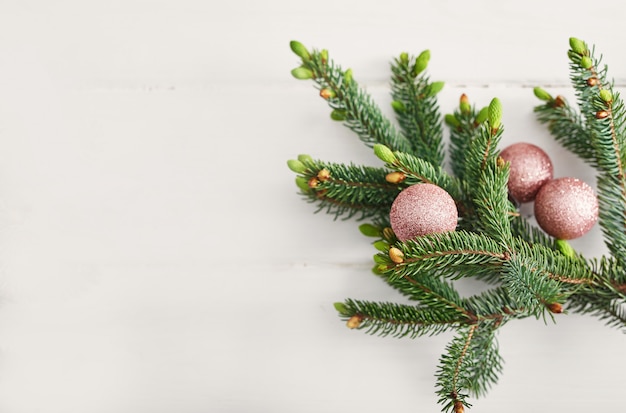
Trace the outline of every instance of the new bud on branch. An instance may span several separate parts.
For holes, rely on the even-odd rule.
[[[309,60],[310,60],[311,56],[309,52],[303,44],[297,41],[294,40],[290,42],[290,46],[291,50],[305,62]]]
[[[498,98],[494,98],[490,103],[488,111],[488,116],[489,124],[492,130],[495,131],[499,129],[501,125],[502,115],[502,104]]]
[[[375,155],[384,162],[385,162],[389,164],[393,164],[396,160],[396,158],[392,151],[386,146],[381,144],[377,144],[373,147]]]

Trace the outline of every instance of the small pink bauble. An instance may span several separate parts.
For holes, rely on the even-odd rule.
[[[538,224],[544,231],[555,238],[567,240],[577,238],[588,232],[598,220],[598,201],[594,190],[584,182],[575,178],[560,178],[547,182],[537,193],[534,206],[534,213]]]
[[[390,220],[391,226],[397,238],[402,241],[429,234],[456,230],[458,218],[458,213],[455,202],[451,196],[443,189],[433,184],[422,183],[410,186],[401,191],[393,202],[390,212]]]
[[[520,203],[531,202],[535,197],[542,185],[553,178],[553,165],[548,155],[540,148],[534,144],[520,142],[511,145],[501,151],[499,156],[510,163],[510,171],[508,185],[508,190],[511,197]]]

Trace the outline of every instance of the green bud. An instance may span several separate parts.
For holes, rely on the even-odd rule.
[[[379,237],[380,235],[380,228],[374,225],[367,223],[365,224],[361,224],[359,227],[360,232],[364,235],[370,237]]]
[[[450,126],[455,128],[461,126],[460,122],[458,120],[455,116],[454,114],[447,114],[444,116],[444,120],[446,124]]]
[[[533,90],[535,96],[539,99],[545,101],[552,101],[553,99],[551,95],[546,91],[540,87],[535,87]]]
[[[498,98],[494,98],[490,103],[488,111],[488,116],[489,124],[492,130],[496,130],[500,128],[502,117],[502,104]]]
[[[385,162],[389,164],[393,164],[396,160],[396,158],[392,151],[386,146],[382,144],[375,144],[373,147],[375,155],[384,162]]]
[[[600,90],[599,95],[602,100],[607,103],[609,103],[613,101],[613,96],[610,90],[605,89],[601,89],[603,90]]]
[[[474,121],[477,124],[481,124],[487,120],[488,118],[489,111],[489,107],[483,107],[479,112]]]
[[[589,69],[593,66],[593,62],[591,58],[588,56],[583,56],[580,61],[580,66],[585,69]]]
[[[446,82],[438,81],[430,84],[427,91],[427,96],[433,96],[440,92],[443,88]]]
[[[386,268],[386,266],[384,265],[374,265],[376,266],[372,267],[372,272],[376,275],[383,275]]]
[[[391,244],[396,243],[397,239],[393,230],[391,227],[387,227],[383,229],[382,234],[383,238]]]
[[[301,174],[305,172],[306,172],[307,168],[301,161],[291,159],[293,160],[288,160],[287,163],[288,166],[293,172]]]
[[[576,257],[576,252],[573,248],[566,240],[558,239],[555,241],[555,245],[557,249],[558,250],[567,257],[574,258]]]
[[[346,86],[350,84],[352,82],[353,74],[352,69],[347,69],[344,73],[344,82]]]
[[[327,100],[334,99],[336,96],[336,92],[333,90],[328,88],[324,88],[320,90],[320,95],[323,99]]]
[[[373,256],[373,258],[374,262],[378,264],[383,264],[385,265],[389,263],[389,259],[388,259],[387,255],[383,255],[377,254]]]
[[[295,180],[297,187],[301,190],[306,193],[308,193],[311,189],[308,184],[308,182],[306,178],[302,176],[297,176]]]
[[[384,241],[380,240],[381,241],[374,242],[373,245],[376,249],[382,252],[383,252],[387,253],[390,247],[388,243]]]
[[[313,160],[311,156],[307,154],[302,154],[298,155],[298,160],[304,164],[313,162]]]
[[[331,119],[337,121],[344,121],[346,118],[345,111],[337,109],[336,109],[332,111],[330,115]]]
[[[335,302],[333,305],[336,311],[343,315],[349,315],[348,309],[343,302]]]
[[[425,70],[429,62],[430,58],[430,52],[429,50],[425,50],[416,58],[414,66],[411,72],[413,76],[417,76],[418,75]]]
[[[462,94],[460,98],[459,108],[462,113],[467,114],[471,112],[471,103],[470,105],[469,99],[466,94]]]
[[[404,65],[408,64],[409,59],[408,54],[409,53],[404,52],[400,54],[399,61]]]
[[[328,50],[326,49],[324,49],[320,51],[320,56],[323,63],[326,63],[328,60]]]
[[[305,62],[310,60],[311,56],[309,52],[303,44],[297,41],[293,40],[290,42],[290,46],[291,50]]]
[[[392,108],[397,112],[404,112],[406,111],[406,107],[403,102],[396,100],[395,100],[391,102],[391,104]]]
[[[574,37],[570,37],[569,42],[571,50],[576,53],[580,55],[585,55],[588,49],[587,46],[584,41]]]
[[[299,67],[292,70],[291,73],[294,78],[301,80],[306,80],[314,78],[313,73],[310,69],[303,67]]]

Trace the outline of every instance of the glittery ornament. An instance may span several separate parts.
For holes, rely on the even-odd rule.
[[[598,201],[594,190],[584,182],[575,178],[561,178],[547,182],[538,192],[535,200],[534,213],[538,224],[545,232],[557,238],[566,240],[580,237],[589,231],[598,219]]]
[[[455,202],[447,192],[438,186],[431,184],[422,183],[405,188],[396,198],[391,206],[390,217],[391,226],[397,238],[402,241],[428,234],[455,230],[458,218],[458,213]]]
[[[553,166],[549,157],[542,149],[535,145],[527,143],[515,143],[501,151],[499,156],[510,163],[510,171],[508,185],[509,195],[518,202],[523,203],[533,201],[537,193],[542,186],[553,177]]]

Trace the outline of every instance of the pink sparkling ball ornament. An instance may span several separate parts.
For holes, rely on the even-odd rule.
[[[578,179],[569,177],[548,181],[539,191],[535,199],[534,210],[535,217],[540,227],[547,233],[558,239],[568,240],[580,237],[589,231],[598,220],[598,201],[594,190],[586,183]]]
[[[534,200],[537,193],[544,184],[553,178],[553,165],[548,155],[540,148],[534,144],[520,142],[511,145],[501,151],[499,156],[510,163],[510,171],[508,185],[508,190],[511,197],[516,201],[520,203],[526,203]]]
[[[390,212],[390,220],[392,229],[399,240],[403,241],[427,234],[454,231],[457,225],[458,213],[455,202],[451,196],[443,189],[433,184],[422,183],[407,187],[400,192],[392,204]]]

